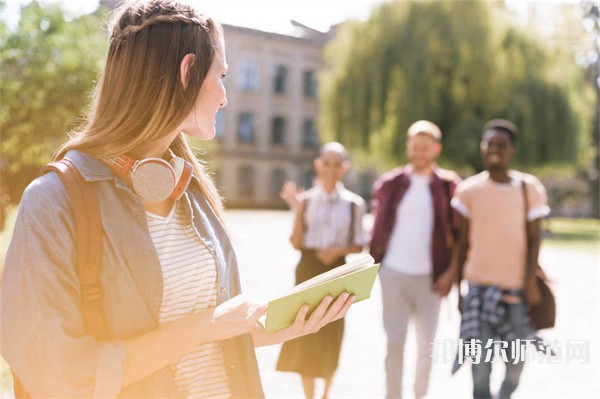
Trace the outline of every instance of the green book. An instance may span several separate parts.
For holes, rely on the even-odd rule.
[[[369,298],[380,264],[375,264],[371,255],[364,255],[350,262],[319,275],[296,286],[287,294],[269,302],[263,330],[267,333],[271,333],[292,325],[300,308],[305,304],[309,304],[309,314],[318,306],[326,295],[331,295],[334,299],[343,292],[347,292],[356,296],[355,303]]]

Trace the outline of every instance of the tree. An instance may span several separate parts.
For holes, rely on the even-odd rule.
[[[46,5],[33,2],[23,8],[18,25],[14,30],[2,26],[0,30],[0,98],[0,130],[3,136],[0,151],[2,179],[2,192],[9,194],[10,203],[18,203],[23,189],[32,180],[40,166],[50,160],[53,152],[60,142],[66,139],[69,128],[73,126],[89,101],[88,97],[99,74],[106,47],[106,39],[102,30],[103,23],[99,13],[82,16],[72,21],[67,20],[68,16],[58,4]]]
[[[405,132],[411,123],[419,119],[429,119],[440,125],[443,131],[444,161],[458,168],[480,169],[479,143],[483,124],[492,117],[504,117],[514,120],[522,131],[517,163],[528,165],[577,162],[582,134],[581,114],[572,106],[580,88],[567,85],[552,73],[553,59],[531,34],[511,23],[501,4],[477,1],[457,2],[386,2],[377,8],[366,22],[353,22],[341,27],[337,36],[328,46],[326,54],[327,70],[322,77],[323,96],[322,100],[321,127],[327,138],[341,140],[357,153],[376,161],[379,167],[389,167],[405,160],[404,150]]]
[[[594,116],[591,128],[594,152],[593,157],[593,161],[589,172],[593,211],[596,218],[600,218],[600,178],[599,174],[600,164],[600,7],[597,2],[589,1],[583,1],[582,4],[585,14],[586,22],[588,22],[592,40],[589,40],[592,44],[582,62],[586,68],[587,72],[587,79],[591,87],[593,87],[595,96],[594,106]]]

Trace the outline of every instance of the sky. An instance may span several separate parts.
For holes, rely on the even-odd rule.
[[[366,19],[373,7],[385,0],[182,0],[195,5],[202,11],[223,23],[248,27],[265,31],[284,33],[289,33],[291,27],[289,21],[292,19],[318,30],[327,31],[330,26],[351,18]],[[42,3],[63,3],[66,9],[76,14],[82,14],[94,11],[98,6],[100,0],[41,0]],[[559,3],[573,3],[579,0],[507,0],[508,6],[518,11],[528,4],[534,3],[536,7],[544,8]],[[2,16],[12,24],[17,20],[20,6],[27,4],[31,0],[6,0],[7,6]]]
[[[366,19],[372,7],[380,3],[380,0],[241,0],[184,0],[223,23],[248,27],[272,32],[287,33],[290,29],[289,21],[293,19],[317,30],[327,31],[330,25],[336,24],[350,18]],[[91,12],[98,8],[99,0],[63,0],[59,1],[44,0],[40,3],[63,3],[66,9],[78,14]],[[12,23],[17,19],[19,7],[30,2],[28,0],[6,0],[7,6],[3,16]]]

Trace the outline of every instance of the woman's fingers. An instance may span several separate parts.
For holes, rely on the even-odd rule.
[[[346,300],[346,301],[341,309],[338,313],[334,318],[333,320],[337,320],[343,318],[346,314],[348,311],[350,307],[354,302],[356,298],[356,296],[354,295],[350,295]]]
[[[322,313],[313,312],[309,319],[310,323],[307,327],[315,332],[319,330],[324,326],[333,321],[344,317],[350,307],[354,301],[355,296],[345,292],[338,296],[338,298]],[[323,305],[323,301],[321,305]]]
[[[339,314],[342,312],[344,307],[348,301],[350,295],[346,292],[342,292],[338,297],[331,305],[327,310],[320,322],[320,328],[328,323],[337,319]]]
[[[322,319],[333,299],[329,294],[323,298],[321,302],[317,307],[311,314],[308,319],[303,329],[303,333],[309,333],[318,331],[320,327],[316,328],[319,323]]]
[[[256,305],[253,307],[255,308],[250,310],[248,318],[248,323],[251,328],[254,328],[258,322],[259,318],[266,313],[268,305],[269,304],[263,304],[261,305]]]

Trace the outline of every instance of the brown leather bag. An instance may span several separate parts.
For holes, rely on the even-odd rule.
[[[549,284],[551,283],[538,263],[535,272],[536,282],[541,294],[541,300],[539,304],[535,306],[528,306],[528,310],[529,316],[533,325],[536,330],[540,330],[554,327],[556,318],[556,303],[553,291]],[[524,199],[525,209],[525,223],[526,235],[527,233],[527,216],[529,205],[526,184],[523,180],[521,184]],[[526,259],[528,262],[530,249],[528,245]]]
[[[76,236],[76,265],[81,287],[81,307],[86,331],[99,340],[107,340],[109,336],[102,310],[102,291],[100,283],[100,274],[102,254],[102,228],[99,208],[92,185],[83,178],[76,167],[67,158],[48,164],[41,169],[38,175],[42,175],[49,172],[56,172],[62,181],[69,196],[74,217]],[[13,371],[14,391],[15,399],[27,399],[31,397]]]

